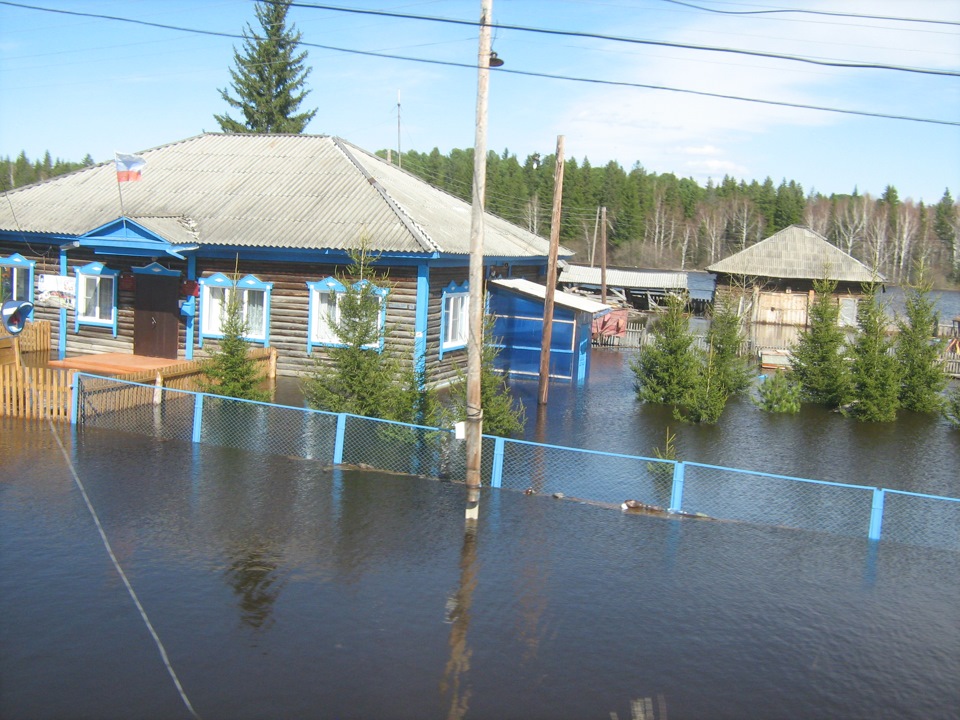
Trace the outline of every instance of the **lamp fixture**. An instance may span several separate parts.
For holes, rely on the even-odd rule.
[[[489,64],[488,62],[489,67],[500,67],[504,65],[504,60],[500,59],[495,51],[490,51]]]

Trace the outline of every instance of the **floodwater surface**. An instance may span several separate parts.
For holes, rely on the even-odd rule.
[[[57,428],[70,461],[64,458],[49,425],[0,419],[0,715],[4,718],[190,718],[154,642],[104,548],[76,481],[82,482],[120,564],[143,606],[196,713],[201,718],[571,718],[628,718],[635,700],[655,718],[957,718],[960,706],[960,554],[736,523],[637,516],[544,496],[483,490],[478,521],[465,523],[463,486],[382,473],[332,470],[318,462],[104,431]]]

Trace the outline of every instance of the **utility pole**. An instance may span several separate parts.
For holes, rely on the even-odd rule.
[[[481,10],[478,57],[478,81],[474,154],[469,270],[468,340],[467,387],[465,432],[466,454],[466,487],[475,491],[480,487],[482,432],[481,381],[482,347],[484,331],[483,294],[483,273],[484,205],[486,174],[486,140],[491,28],[492,0],[481,0]]]
[[[401,136],[401,112],[400,91],[398,88],[397,95],[397,133],[398,141],[397,139],[398,151],[398,167],[402,168]]]
[[[606,304],[607,287],[606,282],[606,268],[607,227],[606,210],[605,206],[601,208],[601,241],[600,248],[601,270],[601,303]]]
[[[564,136],[560,135],[557,139],[556,162],[550,238],[544,308],[544,319],[539,374],[538,405],[546,405],[548,396],[550,351],[552,339],[552,327],[555,289],[557,282],[557,263],[558,257],[564,164]]]

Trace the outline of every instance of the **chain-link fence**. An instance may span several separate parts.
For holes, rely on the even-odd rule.
[[[873,488],[818,481],[685,462],[682,510],[720,518],[863,537],[868,534],[872,512]]]
[[[960,551],[960,499],[949,498],[799,478],[700,464],[609,453],[483,436],[481,454],[481,481],[492,487],[563,496],[603,504],[617,504],[633,499],[645,507],[723,519],[885,540]],[[390,472],[463,481],[466,474],[465,445],[449,430],[262,403],[103,378],[79,373],[75,376],[73,422],[86,426],[237,448],[246,451],[306,458],[333,465],[350,465]]]

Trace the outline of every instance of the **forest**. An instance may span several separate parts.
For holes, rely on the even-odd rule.
[[[608,262],[610,266],[689,270],[701,269],[722,258],[747,247],[792,224],[804,224],[868,266],[879,270],[891,284],[910,284],[916,267],[922,263],[937,288],[960,286],[960,204],[946,188],[940,202],[929,206],[902,198],[895,187],[889,184],[879,197],[857,193],[825,196],[814,191],[808,193],[794,180],[751,182],[726,176],[718,183],[698,184],[694,179],[646,171],[639,163],[627,171],[613,160],[603,167],[592,167],[588,159],[564,161],[561,226],[561,244],[576,253],[575,260],[582,263],[600,262],[596,244],[600,236],[600,207],[606,207]],[[556,156],[532,154],[521,164],[515,154],[488,152],[486,210],[544,237],[549,237]],[[390,158],[408,172],[453,195],[470,202],[473,171],[473,149],[455,149],[445,156],[436,148],[428,153],[409,151]],[[23,151],[16,159],[0,158],[0,172],[4,190],[34,183],[93,164],[89,154],[80,163],[51,158],[50,152],[32,163]],[[383,149],[376,154],[386,158],[389,152]]]
[[[946,188],[941,200],[932,206],[901,199],[895,186],[887,186],[880,198],[858,193],[855,187],[849,195],[806,194],[801,185],[792,180],[748,182],[727,176],[718,184],[700,185],[693,179],[649,172],[637,163],[628,173],[616,161],[599,168],[573,158],[564,161],[560,240],[581,263],[600,262],[596,247],[601,206],[606,208],[609,266],[699,270],[722,258],[747,247],[792,224],[805,224],[868,266],[879,270],[893,284],[907,284],[915,279],[912,274],[922,261],[937,287],[948,288],[960,283],[960,205]],[[488,152],[486,209],[545,238],[549,236],[556,156],[531,155],[522,163],[506,150],[501,154]],[[454,150],[445,156],[435,149],[429,153],[404,152],[399,161],[403,169],[468,202],[472,191],[473,149]]]

